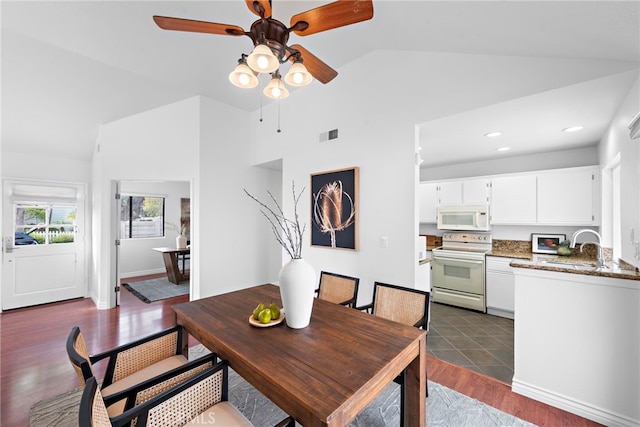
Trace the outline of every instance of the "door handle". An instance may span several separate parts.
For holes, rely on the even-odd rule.
[[[13,250],[17,249],[13,244],[12,238],[11,237],[7,237],[5,238],[4,239],[4,249],[5,253],[11,253],[14,251]]]

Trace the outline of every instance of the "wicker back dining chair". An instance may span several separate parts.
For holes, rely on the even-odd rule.
[[[375,282],[374,287],[372,303],[358,308],[380,317],[427,330],[428,328],[430,293],[425,291],[377,282]]]
[[[112,416],[120,414],[129,408],[179,383],[212,366],[217,360],[216,354],[211,353],[190,362],[182,353],[182,338],[183,330],[181,326],[175,326],[152,335],[95,355],[90,355],[79,327],[75,326],[71,330],[66,343],[66,348],[69,359],[82,385],[86,386],[86,381],[94,376],[93,364],[107,358],[106,372],[100,389],[103,396],[119,395],[124,391],[155,378],[164,378],[145,390],[136,394],[126,393],[112,404],[108,406],[108,413]]]
[[[226,362],[220,362],[205,371],[155,396],[115,417],[110,417],[106,407],[112,399],[103,396],[99,389],[95,378],[88,379],[80,401],[79,427],[106,427],[126,425],[133,421],[137,425],[143,425],[147,427],[175,427],[187,425],[208,425],[241,427],[253,425],[239,410],[228,401],[228,366]],[[294,427],[295,423],[292,417],[287,417],[275,426],[280,427]]]
[[[316,291],[318,298],[327,301],[350,307],[355,307],[357,297],[359,282],[359,278],[323,271],[321,271],[320,276],[319,285]]]
[[[428,331],[430,299],[430,293],[426,291],[378,282],[374,282],[373,298],[372,303],[356,308],[383,318],[419,328]],[[404,372],[393,381],[403,386],[404,378]],[[401,402],[404,402],[404,387],[401,387]],[[401,410],[401,425],[403,425],[404,415],[404,407]]]

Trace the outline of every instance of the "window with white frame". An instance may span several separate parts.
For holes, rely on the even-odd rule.
[[[15,230],[14,242],[17,245],[73,243],[75,240],[77,230],[76,223],[76,217],[77,207],[74,205],[58,204],[54,204],[43,202],[25,202],[14,204],[14,232]]]

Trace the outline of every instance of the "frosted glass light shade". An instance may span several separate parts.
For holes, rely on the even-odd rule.
[[[289,92],[284,85],[280,79],[281,78],[273,77],[263,92],[265,95],[273,99],[283,99],[289,96]]]
[[[262,73],[270,73],[275,71],[279,66],[279,61],[269,47],[263,44],[259,44],[254,49],[252,53],[247,58],[247,62],[248,66],[255,71]]]
[[[244,63],[239,63],[236,67],[229,75],[229,79],[231,83],[238,87],[248,89],[253,88],[257,86],[259,82],[252,69],[248,65]]]
[[[308,72],[305,66],[300,62],[294,62],[290,68],[288,73],[285,75],[284,79],[286,83],[292,86],[297,87],[305,86],[311,83],[313,79],[312,75]]]

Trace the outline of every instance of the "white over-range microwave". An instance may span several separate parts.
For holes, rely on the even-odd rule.
[[[490,231],[489,214],[489,205],[466,205],[464,206],[447,206],[437,208],[437,228],[441,230],[485,231]]]

